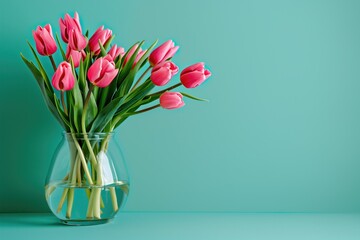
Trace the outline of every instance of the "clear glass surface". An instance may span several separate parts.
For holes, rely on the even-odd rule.
[[[88,225],[104,223],[112,219],[116,214],[124,205],[129,192],[129,180],[126,165],[120,147],[114,138],[112,133],[74,134],[64,132],[63,137],[54,154],[45,183],[45,194],[48,205],[55,216],[60,219],[63,223],[71,225]]]

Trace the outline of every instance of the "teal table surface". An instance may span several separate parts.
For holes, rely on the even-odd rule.
[[[278,214],[222,213],[152,213],[128,212],[118,214],[114,221],[102,225],[78,227],[61,225],[56,218],[49,214],[0,214],[0,239],[4,240],[9,239],[87,239],[124,239],[128,240],[135,239],[180,239],[184,240],[201,239],[211,240],[216,239],[275,239],[280,240],[284,239],[329,240],[360,240],[360,214],[317,214],[287,213]]]

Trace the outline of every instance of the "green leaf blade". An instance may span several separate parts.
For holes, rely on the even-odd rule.
[[[188,98],[198,101],[204,101],[209,102],[209,100],[196,97],[186,93],[182,92],[180,92],[182,95]]]

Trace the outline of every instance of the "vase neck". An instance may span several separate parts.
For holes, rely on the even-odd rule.
[[[64,132],[63,135],[68,141],[73,141],[74,139],[79,140],[84,140],[97,141],[107,139],[111,139],[113,132],[107,132],[109,133],[103,132],[98,132],[80,133],[72,133]]]

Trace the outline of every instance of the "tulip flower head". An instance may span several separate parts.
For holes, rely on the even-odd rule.
[[[54,87],[56,89],[60,91],[66,91],[70,90],[74,87],[75,79],[73,74],[71,65],[67,62],[63,61],[65,62],[60,63],[54,74],[52,78],[52,84]]]
[[[209,77],[211,76],[211,72],[209,70],[205,69],[203,61],[192,65],[186,68],[182,71],[180,75],[180,79],[183,85],[187,88],[194,88],[198,86],[202,83]]]
[[[129,49],[127,54],[124,60],[123,65],[125,66],[126,64],[130,59],[136,51],[138,47],[138,44],[136,44],[130,49]],[[140,48],[134,61],[133,66],[134,67],[140,59],[146,52],[146,48],[145,50],[143,50]]]
[[[167,84],[174,75],[178,72],[178,68],[173,62],[167,61],[168,62],[164,62],[157,65],[152,69],[152,72],[150,78],[154,85],[158,86],[162,86]]]
[[[124,48],[120,47],[117,47],[116,43],[115,46],[114,44],[110,50],[109,49],[108,55],[110,55],[113,60],[114,62],[115,60],[118,56],[124,57],[123,56],[125,55],[125,51]]]
[[[174,55],[177,51],[179,47],[180,46],[175,46],[173,41],[171,40],[169,40],[167,41],[154,50],[152,52],[149,57],[149,61],[151,66],[154,66],[160,63],[165,61],[174,56]]]
[[[45,56],[49,56],[55,53],[57,49],[56,43],[53,37],[51,25],[47,23],[44,27],[38,26],[34,32],[33,30],[33,35],[38,53],[41,55]]]
[[[113,81],[117,74],[119,70],[115,68],[115,64],[111,57],[108,54],[107,56],[99,58],[91,65],[88,71],[87,75],[90,82],[96,86],[102,88],[106,87]]]
[[[79,16],[77,12],[75,12],[74,17],[73,19],[69,14],[66,14],[63,20],[61,17],[59,20],[60,29],[62,38],[65,43],[68,43],[69,39],[69,36],[71,32],[71,30],[75,29],[80,33],[82,33],[81,27],[79,19]]]
[[[174,109],[179,108],[184,106],[185,104],[182,99],[183,97],[181,93],[177,92],[165,92],[160,96],[159,101],[160,99],[160,105],[162,108],[169,109]]]
[[[72,29],[69,33],[69,41],[68,43],[71,49],[72,48],[74,50],[81,51],[85,48],[87,44],[87,40],[86,39],[79,30],[75,29]]]
[[[92,53],[94,53],[94,55],[98,55],[102,49],[100,49],[99,40],[103,46],[109,41],[112,36],[112,31],[108,29],[104,29],[104,26],[100,26],[89,40],[89,46]]]
[[[68,45],[66,53],[66,58],[70,63],[70,59],[72,59],[75,68],[77,68],[79,65],[81,60],[85,59],[86,58],[86,54],[84,50],[79,51],[75,50],[74,50]]]

